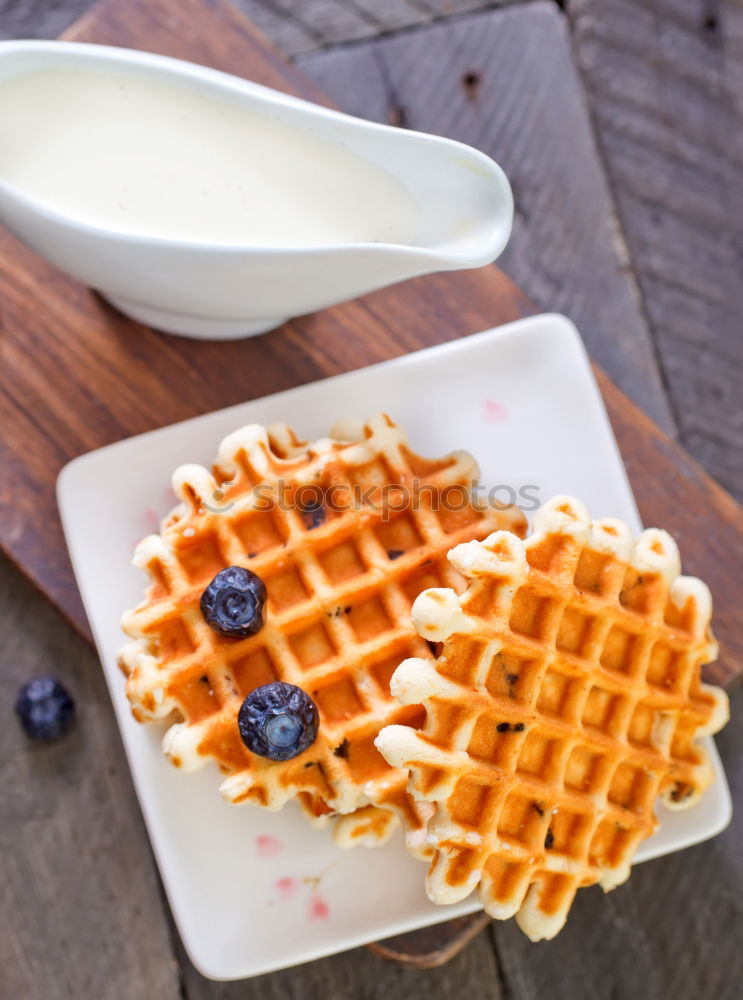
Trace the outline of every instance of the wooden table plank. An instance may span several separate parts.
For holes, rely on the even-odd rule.
[[[497,268],[418,279],[291,323],[263,338],[223,344],[164,337],[121,318],[86,290],[62,276],[4,235],[0,243],[9,263],[0,270],[4,333],[0,346],[7,377],[0,415],[6,429],[7,476],[0,525],[3,545],[43,589],[83,629],[85,622],[63,548],[53,495],[53,478],[67,459],[122,437],[344,370],[349,370],[525,315],[534,308]],[[148,47],[175,55],[189,55],[231,71],[245,72],[262,82],[320,97],[300,72],[288,65],[237,12],[222,3],[207,9],[191,0],[175,7],[166,0],[132,0],[126,7],[112,3],[81,20],[73,36],[134,45],[144,36]],[[496,32],[491,16],[457,21],[453,53],[469,42],[473,23],[490,43],[528,51],[529,31],[517,24],[516,14],[550,52],[564,39],[563,27],[540,3],[517,11],[495,12],[503,30]],[[635,467],[634,488],[649,521],[664,524],[673,510],[666,493],[654,489],[655,452],[666,447],[661,438],[633,434],[623,449]],[[616,297],[617,324],[587,331],[596,351],[605,353],[626,379],[647,358],[641,335],[609,337],[605,331],[631,330],[632,316],[618,289]],[[717,586],[719,631],[730,652],[739,649],[736,591]],[[741,541],[734,517],[723,514],[717,552],[737,567]],[[712,586],[728,572],[704,559],[705,540],[687,533],[683,546],[687,566],[709,566]],[[432,52],[445,65],[447,38],[435,27],[419,33],[428,36],[425,52],[413,35],[414,54]],[[400,65],[409,67],[415,60],[399,48],[400,38],[376,44],[395,47]],[[571,101],[555,105],[542,93],[548,109],[536,119],[560,115]],[[735,669],[735,659],[728,656],[713,676],[730,679]],[[708,509],[717,492],[707,481],[697,499]],[[68,365],[65,393],[50,391]],[[534,64],[520,82],[522,91],[539,71]],[[586,124],[573,137],[579,149]],[[614,393],[611,406],[622,408],[622,398]],[[75,394],[75,408],[69,408],[69,391]],[[28,365],[28,350],[34,350],[34,365]],[[676,481],[672,491],[690,490]],[[720,494],[720,504],[728,512],[728,500]],[[666,461],[669,477],[679,473]]]
[[[738,555],[731,561],[728,557],[731,550],[743,556],[743,511],[736,501],[719,487],[684,449],[666,436],[637,408],[623,398],[621,406],[616,405],[617,389],[599,369],[595,371],[618,439],[622,442],[626,467],[631,481],[644,484],[635,492],[643,522],[649,525],[660,523],[677,539],[683,558],[683,571],[708,581],[712,589],[715,610],[713,626],[721,644],[720,662],[708,670],[707,678],[729,687],[740,682],[741,677],[734,665],[743,663],[743,631],[741,627],[741,563]],[[700,530],[700,515],[706,517],[704,530]]]
[[[194,0],[183,0],[177,4],[163,0],[129,0],[125,3],[103,2],[95,5],[64,34],[63,38],[136,48],[186,59],[249,78],[262,84],[281,90],[290,90],[318,103],[329,103],[325,95],[302,73],[294,68],[279,51],[228,0],[209,0],[205,3]]]
[[[54,479],[64,464],[77,455],[133,434],[395,356],[524,316],[533,308],[504,276],[494,272],[484,288],[477,271],[408,282],[404,293],[389,290],[296,321],[265,337],[225,344],[164,337],[124,319],[86,290],[57,274],[5,234],[0,234],[0,251],[12,256],[14,269],[0,269],[0,298],[3,304],[4,337],[0,340],[0,362],[15,373],[0,395],[0,419],[7,431],[0,448],[6,474],[0,497],[0,538],[6,551],[80,630],[88,630],[66,553],[54,497]],[[67,393],[50,392],[66,359],[73,358],[90,391],[75,392],[75,410],[69,410]],[[34,366],[26,364],[32,310],[32,338],[39,338]],[[33,398],[33,413],[25,404]],[[410,298],[413,289],[423,292]]]
[[[0,39],[27,38],[54,38],[61,34],[74,20],[82,15],[91,5],[91,0],[62,0],[53,4],[45,0],[0,0]]]
[[[474,293],[483,283],[478,273],[425,279],[292,324],[279,333],[240,344],[203,344],[162,337],[126,323],[72,282],[66,280],[15,244],[5,242],[5,254],[18,264],[1,279],[6,333],[0,345],[6,365],[17,369],[9,411],[3,411],[6,427],[20,418],[23,400],[35,399],[33,413],[23,415],[24,427],[41,426],[53,450],[31,449],[38,471],[29,474],[28,434],[22,427],[12,435],[19,450],[7,458],[14,484],[4,502],[3,542],[60,606],[79,623],[83,617],[62,547],[48,479],[68,458],[125,435],[336,372],[346,370],[513,318],[532,308],[524,303],[504,310],[505,278],[493,277],[486,299]],[[100,39],[135,44],[136,24],[148,16],[147,45],[177,55],[188,55],[198,48],[204,61],[235,72],[245,72],[267,84],[293,86],[310,97],[319,95],[276,55],[260,55],[266,50],[240,16],[217,5],[198,30],[190,3],[182,3],[177,14],[161,3],[139,4],[126,9],[140,14],[123,15],[111,9],[105,19],[84,19],[75,31],[78,38],[90,37],[90,26],[97,23]],[[81,393],[73,416],[59,410],[46,388],[57,378],[58,362],[48,345],[56,343],[60,362],[72,346],[95,393]],[[607,317],[607,330],[631,328],[634,322],[621,297],[608,296],[617,315]],[[25,363],[30,322],[39,341],[35,370]],[[421,329],[421,318],[428,328],[426,335],[389,335],[390,327]],[[165,401],[156,373],[168,370],[172,391]],[[342,334],[340,323],[360,331],[357,341]],[[592,331],[597,348],[616,340]],[[581,286],[571,277],[572,297],[575,302],[582,298]],[[46,308],[29,316],[29,303],[38,298]],[[16,501],[19,495],[35,496],[31,510]],[[545,41],[557,41],[560,29],[552,27]],[[119,382],[112,373],[128,372],[129,378]],[[231,31],[215,31],[215,24],[229,24]],[[641,350],[635,354],[638,365],[645,358]],[[473,302],[472,309],[461,309],[461,302]],[[38,400],[40,379],[45,389]]]
[[[300,5],[287,0],[234,0],[234,6],[241,11],[278,46],[285,55],[291,56],[381,34],[511,2],[511,0],[303,0]],[[0,38],[56,37],[93,5],[92,0],[0,0]]]
[[[491,919],[484,911],[476,914],[464,916],[448,921],[446,925],[435,925],[415,931],[400,934],[368,945],[369,950],[380,957],[399,963],[406,967],[418,970],[436,968],[447,963],[490,924]]]
[[[623,229],[636,271],[682,441],[710,472],[739,498],[743,498],[743,343],[743,198],[743,4],[726,0],[715,3],[685,0],[571,0],[568,8],[574,28],[575,46],[617,203]]]
[[[291,56],[373,37],[394,31],[430,23],[435,20],[502,5],[512,0],[303,0],[298,5],[285,0],[236,0],[236,5],[273,40],[284,53]]]
[[[363,948],[316,961],[310,964],[241,982],[217,983],[205,981],[183,956],[183,986],[186,1000],[385,1000],[465,1000],[508,1000],[510,995],[501,980],[488,930],[475,936],[471,943],[447,964],[435,969],[409,969],[380,957]]]
[[[595,146],[580,83],[575,72],[565,18],[554,4],[542,1],[444,22],[410,33],[303,57],[296,61],[345,111],[376,120],[392,119],[414,129],[440,133],[478,146],[501,162],[514,188],[517,211],[513,235],[499,265],[542,308],[563,312],[576,322],[592,355],[623,390],[668,431],[673,423],[656,365],[653,345],[640,308],[633,276],[616,233],[612,201]]]
[[[103,676],[95,655],[6,560],[0,558],[0,630],[3,636],[3,658],[0,685],[5,720],[0,730],[0,855],[3,859],[3,882],[0,894],[0,993],[4,1000],[145,1000],[180,1000],[179,970],[173,953],[163,899]],[[78,711],[78,725],[61,743],[51,746],[31,744],[11,714],[17,688],[32,676],[52,672],[73,691]]]
[[[0,289],[7,319],[6,336],[0,348],[6,360],[25,347],[24,323],[14,321],[16,307],[24,316],[30,291],[32,302],[46,289],[45,311],[37,314],[35,328],[46,345],[65,345],[78,338],[77,356],[97,394],[77,398],[74,414],[67,413],[66,400],[38,390],[63,362],[53,353],[37,359],[36,367],[18,364],[9,402],[37,399],[32,421],[43,432],[33,453],[40,466],[29,465],[28,446],[16,432],[3,443],[9,475],[0,526],[4,545],[22,561],[25,570],[83,633],[87,628],[67,559],[55,510],[49,468],[101,444],[157,426],[416,349],[484,326],[484,315],[495,325],[528,313],[532,306],[494,269],[485,283],[477,271],[407,282],[404,295],[389,289],[297,321],[266,337],[220,345],[165,337],[131,324],[38,261],[28,260],[34,283],[15,286],[0,271]],[[605,381],[605,394],[646,523],[666,524],[679,532],[686,568],[709,579],[717,596],[716,627],[724,647],[721,661],[710,669],[710,678],[728,684],[743,665],[738,588],[731,585],[743,560],[743,535],[740,508],[693,463],[686,465],[683,453],[615,388]],[[6,427],[18,427],[18,406],[7,405],[0,413]],[[701,509],[713,527],[701,536],[692,530]],[[130,371],[135,361],[137,375],[127,386],[116,373]],[[63,283],[64,295],[54,298],[48,293],[54,281]],[[668,497],[686,497],[683,504],[669,504]],[[429,293],[411,298],[412,288]],[[357,333],[356,339],[344,335],[349,328]],[[101,326],[112,336],[101,340]],[[18,260],[28,253],[17,247]]]
[[[400,969],[359,950],[246,983],[216,984],[204,980],[176,947],[183,970],[178,990],[157,882],[100,672],[91,653],[11,567],[0,560],[0,627],[13,641],[6,648],[3,697],[9,705],[16,685],[33,673],[51,669],[62,675],[82,704],[80,739],[86,751],[81,774],[81,745],[30,751],[14,723],[3,732],[3,802],[0,806],[0,848],[16,869],[0,899],[0,922],[13,933],[0,936],[3,996],[36,1000],[69,996],[81,1000],[161,1000],[227,1000],[241,998],[323,1000],[332,997],[377,1000],[382,996],[450,1000],[458,997],[581,1000],[610,994],[617,1000],[694,1000],[713,995],[720,1000],[736,1000],[742,957],[732,930],[739,921],[737,906],[743,887],[740,859],[741,821],[713,842],[637,868],[628,884],[605,897],[597,888],[580,893],[567,928],[555,942],[532,946],[513,925],[492,925],[503,968],[497,968],[486,933],[443,970],[414,972]],[[738,802],[743,794],[743,698],[733,701],[735,718],[717,739]],[[78,850],[82,840],[98,848],[92,852]],[[37,844],[26,845],[31,830]],[[69,830],[77,837],[70,849]]]
[[[736,235],[743,223],[737,192],[743,168],[743,96],[743,6],[730,0],[711,3],[689,0],[644,0],[640,4],[616,0],[571,0],[562,5],[570,15],[574,39],[605,161],[645,302],[651,334],[657,342],[665,379],[671,388],[674,417],[680,418],[682,439],[703,464],[738,496],[743,498],[740,382],[743,351],[738,345],[740,247]],[[287,53],[300,54],[358,37],[360,23],[368,36],[494,6],[486,0],[369,0],[308,0],[298,9],[270,0],[236,1]],[[51,35],[89,5],[91,0],[67,0],[51,6],[46,0],[0,0],[0,37]],[[699,261],[708,262],[704,292],[698,288]],[[529,290],[530,273],[519,281]],[[350,17],[352,30],[343,31]]]
[[[256,996],[289,995],[305,997],[335,995],[376,996],[389,992],[393,995],[436,996],[446,997],[460,995],[463,990],[478,996],[500,996],[497,973],[487,938],[479,937],[469,952],[478,949],[472,964],[462,959],[439,973],[415,973],[401,974],[401,970],[389,967],[393,971],[379,972],[379,964],[369,964],[369,956],[362,952],[327,960],[302,970],[294,970],[251,983]],[[584,951],[577,947],[574,951],[574,963],[563,976],[572,983],[572,996],[590,995],[584,992],[587,983],[594,985],[596,991],[601,992],[608,976],[620,958],[626,960],[629,939],[610,926],[616,952],[608,969],[603,959],[587,969]],[[539,983],[542,994],[559,968],[551,969],[546,976],[535,957],[541,950],[532,948],[521,939],[520,944],[526,955],[524,961],[514,959],[506,981],[510,993],[520,981],[524,983],[524,996],[534,985],[529,976]],[[666,965],[677,958],[672,947],[666,953],[662,949],[652,963],[641,966],[643,970],[621,982],[612,982],[617,996],[635,996],[647,978],[644,971],[649,966],[654,982],[663,983],[669,979],[666,973]],[[184,960],[185,975],[181,993],[186,997],[246,995],[246,984],[218,985],[206,983]],[[322,336],[318,336],[311,360],[321,371],[337,362],[333,336],[323,342]],[[701,889],[725,885],[725,876],[729,870],[729,858],[727,869],[724,864],[706,868],[699,883]],[[106,953],[105,959],[92,975],[98,977],[87,995],[97,997],[107,995],[106,973],[110,956]],[[385,317],[385,307],[368,302],[365,307],[374,320],[374,329],[383,337],[385,325],[376,323]],[[58,980],[66,989],[69,980],[76,996],[86,997],[85,984],[80,991],[74,972],[66,968]],[[692,951],[693,959],[701,959],[698,983],[704,982],[703,973],[712,956],[710,951]],[[189,30],[187,13],[185,19],[173,18],[171,28],[178,33]],[[647,454],[652,455],[654,446],[662,452],[672,446],[660,435],[658,440]],[[675,945],[686,929],[681,920],[676,922],[676,934],[669,938]],[[28,946],[29,928],[33,929],[33,921],[26,923],[26,938],[17,945],[17,951]],[[631,941],[636,950],[643,948],[643,939],[636,933]],[[687,980],[680,975],[675,983],[680,996]],[[727,510],[726,503],[712,490],[713,500]],[[302,361],[292,374],[301,377],[305,369]],[[667,451],[669,468],[674,468],[673,450]],[[294,330],[295,343],[300,344],[303,330]],[[606,902],[600,899],[594,904],[605,914]],[[121,983],[117,980],[116,990],[109,995],[121,997]],[[733,530],[735,521],[731,504],[729,530]],[[168,982],[158,995],[170,996]],[[604,954],[600,939],[595,952],[599,957]],[[688,894],[679,892],[679,902],[688,902]],[[111,428],[115,430],[116,416],[110,412]],[[42,974],[46,971],[28,965],[31,971]],[[177,365],[183,361],[175,354],[171,358]],[[100,910],[101,921],[107,917],[107,911]],[[189,365],[183,364],[183,374],[189,372]],[[61,955],[59,961],[64,967],[66,956]],[[510,954],[518,955],[518,948],[513,948]],[[725,980],[715,986],[722,986],[724,996]],[[715,914],[704,914],[712,920]],[[590,918],[588,926],[596,926]],[[35,419],[35,414],[29,414],[29,419]],[[636,425],[630,421],[634,432]],[[150,994],[138,992],[137,996]],[[19,995],[31,995],[23,991]]]

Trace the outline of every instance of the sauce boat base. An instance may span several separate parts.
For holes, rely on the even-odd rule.
[[[103,298],[121,313],[157,331],[173,334],[192,339],[234,340],[252,337],[268,332],[284,324],[289,317],[266,319],[226,319],[202,317],[178,313],[99,292]]]

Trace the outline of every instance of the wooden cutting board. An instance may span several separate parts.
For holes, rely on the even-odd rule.
[[[120,439],[239,402],[400,355],[531,314],[536,310],[523,294],[495,267],[417,279],[287,324],[276,332],[240,342],[210,343],[160,335],[121,316],[90,291],[61,275],[0,229],[0,362],[2,373],[3,481],[1,498],[0,545],[83,635],[90,636],[65,549],[54,494],[55,479],[63,465],[74,457]],[[664,525],[680,540],[686,571],[704,577],[713,588],[722,659],[707,671],[709,678],[729,686],[743,668],[743,618],[739,607],[740,568],[743,563],[743,510],[597,369],[597,375],[645,523]],[[108,0],[77,23],[64,37],[143,49],[206,64],[323,103],[329,103],[310,81],[290,65],[244,17],[222,2],[205,4],[197,0]],[[380,953],[420,967],[448,960],[486,921],[478,914],[373,946]]]

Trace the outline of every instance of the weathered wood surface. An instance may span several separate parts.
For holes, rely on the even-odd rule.
[[[697,458],[738,497],[743,496],[743,196],[743,5],[737,0],[570,0],[568,8],[574,31],[575,47],[622,225],[681,439]]]
[[[618,998],[735,997],[743,971],[734,928],[741,918],[740,823],[713,843],[638,868],[629,884],[605,900],[597,889],[581,894],[569,926],[554,943],[533,947],[511,926],[492,926],[500,965],[485,933],[445,968],[431,972],[404,971],[361,950],[244,984],[209,984],[198,975],[176,947],[181,974],[179,983],[169,942],[163,931],[163,906],[141,828],[112,715],[95,666],[85,648],[6,565],[0,569],[0,627],[15,638],[4,650],[10,665],[21,665],[4,693],[6,706],[12,702],[12,684],[32,673],[52,670],[64,676],[85,703],[85,764],[71,780],[63,743],[50,758],[29,752],[16,726],[7,725],[2,825],[4,857],[13,874],[0,898],[2,928],[13,926],[13,933],[0,935],[0,996],[140,999],[148,996],[197,998],[294,996],[304,998],[398,996],[448,998],[462,995],[577,998],[609,994]],[[740,762],[742,707],[738,698],[737,716],[718,741],[738,799],[742,795]],[[8,33],[7,9],[35,9],[38,15],[66,10],[75,0],[60,4],[0,0],[0,34]],[[102,840],[118,824],[140,853],[128,853],[117,842]],[[83,853],[88,843],[107,845],[90,860]],[[99,775],[95,797],[84,782],[92,772]],[[30,824],[45,805],[42,833]],[[320,344],[320,365],[328,359],[328,343]],[[25,841],[27,829],[39,838],[36,847]],[[421,7],[446,6],[429,0],[414,0]],[[124,821],[116,809],[117,802],[126,805]],[[10,34],[44,34],[23,28]],[[87,685],[97,685],[97,694],[89,698]],[[525,101],[515,109],[529,117]],[[91,725],[97,742],[89,742]]]
[[[87,627],[62,537],[54,493],[56,473],[73,457],[123,437],[343,371],[350,370],[524,316],[533,309],[519,291],[499,272],[470,272],[420,279],[291,323],[266,337],[225,344],[164,337],[125,319],[88,292],[55,272],[0,232],[0,294],[3,329],[0,358],[5,374],[0,413],[5,433],[0,448],[5,475],[0,493],[0,543],[42,590],[83,632]],[[28,364],[29,341],[38,343],[33,365]],[[4,252],[13,267],[1,266]]]
[[[564,30],[556,14],[543,4],[536,4],[522,12],[539,45],[527,45],[517,63],[525,67],[509,99],[495,104],[499,113],[490,115],[488,128],[495,145],[507,149],[512,142],[497,143],[495,121],[513,122],[515,102],[533,78],[540,78],[540,51],[552,53],[548,87],[538,94],[545,107],[535,100],[535,111],[522,130],[533,135],[539,121],[559,122],[538,150],[532,138],[530,155],[515,158],[514,176],[523,216],[551,218],[550,212],[539,211],[540,185],[545,186],[547,204],[561,204],[568,188],[579,219],[578,229],[586,238],[586,258],[579,267],[572,269],[571,256],[547,237],[542,223],[535,230],[518,223],[513,242],[512,259],[523,261],[519,269],[532,285],[532,293],[541,291],[536,286],[542,275],[541,302],[550,308],[563,308],[576,318],[595,354],[604,362],[619,383],[633,381],[635,395],[650,413],[665,407],[638,312],[633,304],[628,283],[615,273],[609,237],[611,222],[606,198],[591,147],[584,113],[579,113],[573,122],[572,132],[567,126],[571,107],[576,104],[576,80],[571,74]],[[47,302],[47,318],[33,316],[32,323],[53,328],[57,342],[64,337],[86,340],[83,346],[103,363],[95,371],[85,370],[84,382],[103,387],[110,383],[105,407],[82,391],[76,414],[77,436],[66,442],[59,440],[59,415],[45,398],[35,410],[35,422],[47,428],[46,437],[54,436],[54,453],[44,455],[37,445],[33,448],[40,470],[49,473],[75,454],[129,433],[254,395],[247,379],[232,379],[234,391],[223,383],[223,373],[236,370],[236,362],[242,361],[242,372],[254,371],[262,353],[261,341],[235,346],[195,345],[180,341],[168,341],[138,332],[127,340],[128,323],[111,319],[108,311],[70,284],[35,262],[36,288]],[[23,561],[37,579],[43,576],[61,581],[65,594],[53,596],[79,620],[80,609],[64,556],[60,555],[58,526],[50,508],[49,481],[39,503],[35,496],[32,512],[24,509],[14,489],[10,497],[3,532],[16,558]],[[298,365],[294,358],[281,361],[282,343],[274,334],[274,377],[265,379],[266,359],[262,363],[261,387],[267,391],[382,358],[395,351],[389,349],[390,337],[376,355],[360,353],[344,362],[349,339],[340,337],[333,347],[331,364],[308,364],[292,378],[291,367]],[[29,302],[29,289],[25,280],[5,289],[6,356],[13,353],[23,371],[15,387],[17,401],[29,401],[39,394],[38,388],[23,383],[30,377],[25,360],[24,310]],[[235,45],[223,39],[204,49],[203,58],[238,72],[246,70],[266,82],[281,85],[277,69],[245,56],[255,44],[242,28],[234,28]],[[496,14],[505,23],[502,32],[479,18],[469,18],[455,23],[457,52],[468,42],[473,24],[488,43],[507,44],[507,50],[496,50],[496,66],[503,54],[524,44],[529,34],[517,27],[514,10]],[[116,372],[126,371],[135,361],[138,369],[131,380],[140,382],[143,368],[162,372],[170,368],[172,404],[161,407],[160,387],[149,378],[143,388],[152,405],[142,405],[141,394],[117,385],[100,367]],[[169,51],[177,55],[190,53],[195,30],[186,5],[178,16],[171,15],[165,32],[151,34],[151,45],[168,36]],[[181,387],[182,365],[200,366],[208,360],[214,370],[217,353],[225,362],[206,386],[202,379],[185,401]],[[351,76],[362,77],[360,52],[356,49],[350,66],[345,50],[323,58],[330,59],[345,90]],[[423,60],[422,65],[437,67],[447,40],[440,27],[409,36],[411,43],[422,33],[428,41],[426,48],[438,58],[431,64]],[[449,77],[446,92],[435,108],[448,107],[449,98],[460,103],[470,99],[462,94],[460,65]],[[108,38],[126,44],[135,42],[125,16],[110,19]],[[554,182],[549,168],[541,168],[535,181],[523,184],[519,164],[523,158],[535,167],[541,160],[554,166],[560,183]],[[583,183],[572,186],[571,152],[579,151],[590,165],[582,170]],[[479,321],[470,323],[469,329],[519,315],[488,307]],[[433,314],[430,338],[446,339],[447,334],[436,329],[445,325]],[[18,460],[23,476],[27,449],[22,432]],[[469,131],[477,130],[482,113],[473,111]],[[594,232],[601,218],[605,240],[599,244]],[[570,213],[559,220],[558,233],[572,223]],[[559,87],[558,65],[567,71],[564,86]],[[108,336],[107,324],[114,323],[118,338]],[[47,375],[42,371],[41,387],[46,398]],[[582,275],[586,267],[589,280],[576,281],[575,272]],[[424,341],[412,339],[407,346],[410,350]],[[22,332],[14,344],[11,327]],[[388,40],[384,45],[399,45],[401,38]],[[34,482],[32,492],[37,495],[43,486]],[[399,299],[393,290],[388,301],[394,304]],[[414,75],[421,97],[422,78]],[[102,341],[101,349],[91,352],[91,345]],[[50,302],[49,289],[57,290],[57,296]],[[45,337],[52,335],[48,327],[39,332]],[[30,265],[31,254],[19,257]],[[422,53],[416,41],[415,60]],[[287,330],[287,344],[296,342]],[[173,366],[173,353],[178,355],[178,365]],[[434,125],[433,120],[413,124]],[[508,133],[516,140],[512,125]],[[48,359],[53,370],[57,361]],[[84,26],[76,35],[84,37]],[[513,70],[510,61],[504,69]],[[544,278],[554,272],[555,279]],[[311,67],[318,70],[317,59]]]
[[[0,536],[4,548],[81,629],[85,623],[61,537],[54,495],[55,477],[66,460],[122,437],[337,372],[352,369],[519,317],[534,308],[497,268],[418,279],[291,323],[264,338],[221,344],[162,337],[118,315],[88,291],[65,278],[5,234],[0,236],[0,296],[3,304],[0,352],[7,378],[0,407],[5,431],[6,478]],[[518,147],[519,131],[535,130],[534,121],[560,121],[557,131],[545,130],[545,156],[555,175],[540,167],[535,148],[523,160],[534,165],[535,178],[526,182],[517,154],[509,165],[524,213],[540,215],[539,202],[565,201],[573,208],[558,217],[557,230],[573,225],[573,246],[586,248],[580,268],[591,294],[569,278],[570,264],[561,240],[514,236],[515,255],[526,276],[562,275],[542,285],[542,300],[575,315],[592,351],[635,391],[651,413],[664,398],[629,284],[613,267],[609,208],[583,110],[571,118],[577,99],[577,79],[570,73],[564,26],[551,6],[539,2],[521,10],[496,12],[500,28],[489,17],[458,20],[447,35],[441,25],[407,37],[412,49],[397,50],[401,37],[378,43],[388,53],[362,63],[358,49],[350,65],[345,50],[325,55],[321,75],[348,85],[348,93],[389,94],[390,88],[424,120],[410,123],[435,130],[437,115],[443,129],[470,140],[473,132],[484,128],[485,146],[497,154]],[[738,594],[720,582],[734,576],[743,557],[743,539],[726,497],[711,484],[680,479],[672,462],[665,480],[658,482],[656,452],[666,446],[639,417],[623,418],[623,397],[612,393],[611,406],[625,459],[633,464],[635,490],[648,523],[673,524],[678,494],[695,517],[707,514],[716,531],[682,539],[687,566],[717,586],[719,632],[727,650],[711,676],[728,681],[743,662],[743,634],[737,617]],[[223,6],[206,9],[192,1],[179,3],[130,1],[110,5],[82,19],[69,37],[146,47],[186,56],[318,99],[321,93],[268,47],[240,15]],[[487,117],[461,89],[465,64],[484,79],[483,51],[517,74],[514,92],[496,105],[498,113]],[[440,99],[428,118],[422,99],[425,67],[446,65],[447,52],[454,52]],[[544,75],[546,86],[533,93],[533,117],[514,116],[517,94]],[[585,158],[579,183],[574,186],[568,156],[571,145]],[[380,77],[361,92],[350,89],[364,65]],[[28,365],[28,342],[35,343],[34,365]],[[519,51],[519,70],[509,62],[511,51]],[[538,53],[551,53],[541,74]],[[466,63],[459,53],[472,50],[472,61]],[[498,121],[506,123],[506,134],[499,138]],[[710,548],[707,534],[720,542]]]
[[[634,292],[668,398],[665,418],[678,424],[683,442],[711,473],[743,500],[743,422],[740,386],[742,361],[741,330],[743,201],[738,197],[743,167],[743,7],[738,0],[563,0],[555,5],[569,14],[572,37],[617,215],[610,223],[614,232],[615,259]],[[359,52],[361,64],[349,96],[355,102],[368,75],[363,66],[382,49],[359,49],[353,42],[426,25],[441,19],[460,17],[501,6],[504,0],[352,0],[235,0],[237,5],[287,53],[295,56],[350,43],[349,55]],[[54,36],[90,5],[90,0],[0,0],[0,37]],[[540,288],[551,278],[534,255],[544,235],[550,247],[563,230],[544,228],[563,194],[550,199],[549,212],[522,213],[506,264],[528,295],[541,302]],[[603,291],[595,293],[580,267],[556,275],[567,301],[576,296],[602,303]],[[481,100],[492,105],[502,89],[513,90],[506,65],[492,58],[489,87],[480,85]],[[394,94],[370,99],[368,114],[399,118],[400,108]],[[568,140],[563,144],[576,185],[582,173],[580,151]],[[518,96],[517,108],[533,119],[533,102],[527,113],[529,87]],[[538,123],[559,132],[563,118],[552,115]],[[531,249],[517,251],[521,237],[534,232]],[[438,65],[431,63],[430,89],[439,88]],[[548,163],[537,145],[530,159]],[[627,388],[611,365],[603,360],[611,375]],[[521,170],[528,175],[534,166],[528,157]],[[545,50],[546,62],[555,67],[555,57]],[[418,99],[426,101],[425,87],[418,87]],[[531,130],[537,144],[542,133]],[[638,391],[634,397],[647,408]]]
[[[739,934],[743,870],[740,851],[743,823],[739,813],[730,829],[710,843],[637,867],[628,883],[606,897],[597,888],[580,892],[567,926],[554,942],[532,946],[512,924],[492,926],[442,969],[416,971],[405,969],[361,949],[244,983],[209,983],[192,968],[179,945],[161,894],[102,675],[88,647],[5,560],[0,561],[0,628],[4,637],[1,690],[7,720],[2,732],[2,800],[0,804],[0,848],[3,860],[3,891],[0,895],[0,996],[9,1000],[381,1000],[456,1000],[465,996],[485,1000],[588,1000],[610,996],[618,1000],[736,1000],[743,971]],[[35,673],[56,672],[75,694],[80,711],[78,729],[55,748],[30,748],[9,712],[17,685]],[[743,797],[743,698],[733,701],[734,718],[717,740],[737,802]]]
[[[391,32],[482,9],[503,5],[510,0],[351,0],[304,0],[300,3],[293,3],[289,0],[238,0],[238,6],[288,54],[293,56],[305,52],[375,37]]]
[[[513,235],[499,265],[542,308],[564,312],[576,322],[592,354],[622,389],[666,429],[673,427],[648,331],[641,313],[631,270],[622,264],[610,195],[596,152],[582,90],[574,69],[566,23],[557,6],[544,1],[435,24],[415,32],[303,57],[298,62],[344,110],[370,119],[399,121],[409,128],[441,133],[475,145],[494,156],[505,169],[515,193],[516,219]]]
[[[241,982],[215,983],[205,980],[181,953],[185,1000],[425,1000],[508,1000],[509,995],[500,980],[496,954],[487,929],[477,936],[447,964],[433,969],[409,969],[398,963],[386,960],[364,948],[320,960],[307,965]]]
[[[5,1000],[145,1000],[179,1000],[179,970],[172,949],[166,910],[102,672],[93,652],[5,559],[0,565],[0,627],[3,637],[0,682],[4,721],[0,729],[0,851],[3,887],[0,893],[0,996]],[[64,741],[48,747],[28,743],[12,713],[17,688],[32,676],[53,672],[75,694],[79,723]]]
[[[91,6],[90,0],[64,0],[58,3],[47,0],[0,0],[0,39],[23,38],[54,38],[61,34],[71,23]]]
[[[508,3],[512,0],[301,0],[301,4],[289,0],[235,0],[234,6],[238,8],[289,56],[432,22],[436,20]],[[39,37],[56,37],[91,6],[91,0],[0,0],[0,38]]]
[[[743,660],[743,617],[741,613],[741,562],[738,554],[743,536],[743,510],[729,494],[724,493],[685,450],[669,438],[644,414],[624,397],[597,367],[596,373],[631,481],[636,485],[635,494],[644,524],[664,526],[677,540],[684,559],[684,572],[709,581],[715,602],[715,630],[721,645],[720,662],[705,669],[708,680],[730,686],[738,683],[741,675],[737,667]],[[728,558],[732,547],[736,554],[733,559]]]
[[[380,957],[399,963],[408,968],[417,969],[425,969],[436,968],[447,963],[453,958],[490,923],[490,917],[484,912],[460,917],[443,924],[436,924],[424,929],[397,935],[368,945],[369,950]]]
[[[55,474],[68,459],[119,438],[344,370],[349,370],[526,314],[533,308],[497,269],[420,279],[291,323],[264,338],[220,344],[162,337],[115,314],[87,291],[60,276],[2,234],[0,244],[13,253],[14,267],[0,267],[0,299],[3,303],[4,337],[0,347],[6,374],[1,410],[6,438],[2,444],[6,473],[0,534],[3,546],[83,633],[87,628],[65,551],[54,500]],[[716,596],[716,628],[723,647],[720,660],[709,668],[709,678],[728,685],[743,670],[743,635],[737,581],[743,558],[743,511],[613,385],[603,380],[605,397],[646,524],[664,524],[679,535],[687,570],[709,580]],[[30,335],[39,339],[34,366],[27,364],[25,350]],[[64,370],[64,394],[49,391]],[[72,366],[62,347],[75,343]],[[154,27],[148,38],[156,44]],[[35,309],[43,297],[44,311]]]

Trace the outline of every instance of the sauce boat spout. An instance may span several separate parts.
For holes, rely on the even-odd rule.
[[[266,332],[286,320],[421,274],[487,265],[501,253],[510,235],[514,207],[509,184],[499,166],[483,153],[455,141],[361,120],[220,72],[170,58],[130,50],[72,42],[0,41],[0,222],[54,265],[102,294],[121,311],[157,329],[190,337],[229,339]]]

